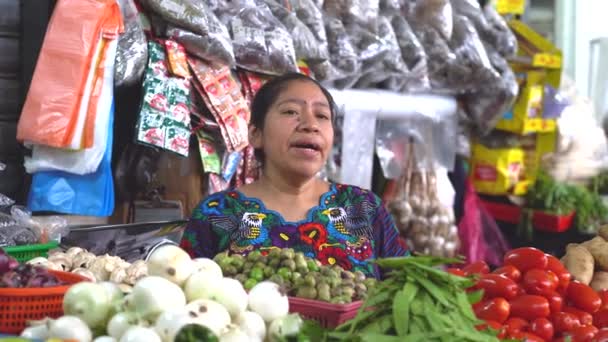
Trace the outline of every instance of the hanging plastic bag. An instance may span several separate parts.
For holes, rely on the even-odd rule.
[[[422,45],[416,36],[409,24],[403,16],[395,15],[391,21],[401,52],[401,55],[409,70],[409,75],[404,81],[402,88],[405,92],[412,91],[422,91],[430,89],[430,82],[428,74],[427,55]]]
[[[72,151],[39,145],[34,145],[31,157],[26,157],[24,163],[27,173],[37,173],[35,172],[56,170],[81,175],[92,173],[96,171],[103,158],[106,148],[108,133],[111,128],[109,126],[111,105],[113,101],[114,70],[115,58],[117,51],[117,42],[112,40],[106,54],[103,76],[103,83],[99,99],[96,110],[97,114],[95,120],[94,131],[94,143],[91,148],[78,151]]]
[[[486,50],[492,64],[499,76],[487,73],[487,81],[480,81],[478,90],[465,95],[460,98],[464,101],[464,108],[477,131],[482,135],[489,133],[504,114],[513,104],[519,91],[519,87],[516,78],[507,61],[497,52],[490,47],[486,45]]]
[[[327,36],[329,46],[330,60],[319,63],[311,63],[310,67],[316,78],[322,81],[331,81],[355,75],[359,72],[361,65],[355,48],[342,22],[338,19],[334,17],[324,17]]]
[[[98,1],[65,0],[58,2],[53,13],[41,50],[31,84],[19,121],[17,139],[23,141],[60,148],[70,146],[73,139],[81,105],[82,96],[89,72],[93,67],[91,63],[97,41],[102,36],[114,39],[123,29],[120,9],[115,1]]]
[[[284,5],[289,8],[295,13],[299,20],[307,26],[316,39],[320,49],[329,49],[323,14],[319,6],[318,6],[311,0],[280,0]],[[327,57],[329,59],[329,53]]]
[[[357,26],[375,33],[377,30],[377,20],[379,13],[379,0],[332,0],[330,1],[325,1],[323,5],[323,9],[327,14],[341,19],[346,26]]]
[[[118,50],[116,56],[116,63],[114,80],[116,87],[131,85],[140,80],[143,75],[147,60],[147,46],[146,37],[139,17],[139,13],[133,0],[118,0],[123,17],[125,31],[120,37],[118,41]]]
[[[355,86],[357,88],[377,88],[379,83],[384,82],[390,78],[399,79],[404,80],[408,74],[408,69],[402,57],[399,45],[394,31],[388,18],[381,16],[378,21],[378,36],[387,52],[380,58],[374,60],[373,64],[360,78]],[[390,89],[396,91],[400,90],[403,86],[404,82],[395,82]]]
[[[450,40],[452,35],[453,25],[453,12],[450,0],[424,0],[422,1],[416,1],[413,10],[413,16],[408,18],[417,21],[420,25],[425,25],[436,30],[445,40]]]
[[[209,10],[204,1],[192,0],[140,0],[143,5],[159,16],[165,21],[174,25],[203,36],[211,34],[210,26],[212,22],[213,12]]]
[[[458,67],[451,68],[453,73],[451,77],[458,82],[458,91],[465,92],[482,88],[488,86],[485,82],[491,79],[500,77],[493,68],[487,54],[484,46],[471,22],[467,17],[455,14],[454,18],[453,33],[449,45],[458,60]]]
[[[266,5],[252,0],[242,0],[234,3],[230,9],[231,13],[238,8],[238,12],[230,19],[230,26],[237,65],[248,70],[268,74],[278,75],[288,72],[298,72],[293,41],[290,34],[280,22],[272,14]]]
[[[484,7],[483,11],[479,4],[478,0],[452,0],[453,9],[455,13],[465,16],[472,21],[481,38],[489,44],[503,56],[508,57],[514,56],[517,51],[517,39],[504,20],[495,10],[492,5]]]
[[[297,16],[296,14],[274,0],[266,0],[265,2],[273,14],[285,27],[291,34],[295,50],[296,56],[299,59],[318,61],[323,61],[329,59],[329,54],[327,42],[323,43],[318,41],[314,34],[310,30]]]
[[[94,173],[85,175],[78,175],[57,171],[41,172],[34,174],[28,198],[28,209],[32,211],[48,211],[76,215],[105,217],[112,215],[114,208],[114,188],[111,165],[113,140],[113,129],[109,129],[107,143],[103,160],[98,168]],[[114,107],[112,104],[109,127],[113,127],[114,117]]]
[[[345,112],[342,130],[341,173],[340,182],[356,185],[367,189],[371,189],[374,151],[374,141],[376,121],[376,117],[367,113],[353,111]],[[353,136],[357,136],[357,139],[352,139]]]
[[[179,42],[189,53],[205,60],[234,67],[236,63],[231,39],[227,29],[215,16],[210,14],[210,26],[208,35],[201,35],[176,27],[169,25],[166,32],[166,36]]]

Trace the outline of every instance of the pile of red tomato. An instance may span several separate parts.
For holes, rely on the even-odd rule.
[[[608,342],[608,291],[597,292],[587,285],[571,280],[571,275],[558,259],[535,248],[527,247],[512,250],[505,255],[503,266],[491,272],[487,264],[478,261],[461,269],[448,269],[450,273],[466,276],[476,275],[480,278],[471,290],[484,290],[484,298],[472,306],[477,317],[485,321],[486,325],[499,331],[499,337],[535,342],[542,341]]]

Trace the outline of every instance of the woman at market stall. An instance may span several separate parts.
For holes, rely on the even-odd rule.
[[[245,255],[256,249],[264,253],[276,248],[292,248],[325,264],[337,264],[348,270],[361,271],[368,276],[380,277],[379,271],[371,259],[407,255],[407,250],[399,235],[392,218],[377,195],[355,186],[325,182],[317,176],[330,154],[333,143],[336,106],[330,93],[316,81],[302,74],[291,73],[270,80],[259,90],[251,105],[250,142],[262,167],[260,179],[255,182],[236,189],[213,194],[203,200],[195,210],[180,245],[194,257],[213,257],[224,250]]]

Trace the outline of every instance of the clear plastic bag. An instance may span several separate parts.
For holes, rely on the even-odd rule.
[[[483,10],[480,6],[478,0],[452,0],[453,11],[458,14],[463,15],[470,19],[473,23],[483,41],[494,47],[499,53],[505,57],[513,56],[517,51],[517,39],[504,20],[495,10],[492,6],[487,6]]]
[[[433,28],[429,26],[414,24],[413,28],[415,33],[425,50],[427,57],[427,62],[428,72],[431,88],[439,92],[455,92],[459,89],[457,85],[460,80],[453,76],[462,72],[454,71],[462,68],[456,56],[451,50],[446,40],[444,40],[439,32]]]
[[[430,88],[430,83],[428,74],[427,55],[422,45],[407,21],[403,16],[397,15],[392,18],[391,22],[401,51],[401,55],[410,72],[403,85],[401,90],[408,91],[422,91]]]
[[[274,0],[264,0],[273,14],[285,27],[291,34],[295,50],[296,56],[299,59],[318,61],[323,61],[329,59],[329,53],[326,39],[324,43],[317,40],[317,38],[305,24],[298,18],[296,14]]]
[[[367,189],[371,189],[374,152],[376,117],[368,113],[353,111],[345,112],[342,136],[342,140],[341,173],[340,182],[351,184]],[[357,136],[356,140],[351,138]]]
[[[501,55],[490,47],[486,45],[486,50],[492,64],[498,75],[487,74],[487,80],[480,82],[480,87],[476,91],[463,95],[464,108],[477,131],[482,135],[489,133],[504,114],[513,104],[519,91],[519,87],[515,76],[507,62]]]
[[[328,43],[323,14],[320,6],[314,3],[313,0],[282,0],[284,4],[289,6],[303,24],[304,23],[315,36],[319,44],[327,47]]]
[[[380,14],[387,15],[393,15],[397,14],[398,15],[401,10],[401,1],[399,0],[380,0],[379,3],[379,8]]]
[[[367,68],[355,86],[357,88],[377,88],[379,83],[383,83],[390,78],[399,79],[403,79],[408,75],[408,70],[407,66],[403,60],[398,42],[394,31],[388,18],[380,16],[378,26],[378,37],[381,44],[386,51],[382,56],[382,58],[372,59],[372,65]],[[403,83],[398,81],[393,84],[389,84],[389,89],[397,91],[401,89]]]
[[[252,1],[242,0],[233,3],[226,13],[233,13],[238,10],[230,20],[230,29],[232,34],[233,44],[237,65],[247,70],[269,74],[279,74],[298,71],[293,41],[289,33],[280,22],[272,14],[266,5]]]
[[[492,5],[486,5],[483,10],[486,19],[487,19],[490,29],[482,32],[483,39],[495,48],[502,56],[506,58],[514,56],[517,52],[518,46],[517,38],[513,32],[510,29],[504,18],[500,16]]]
[[[203,1],[193,0],[141,0],[142,4],[158,15],[167,22],[186,29],[192,32],[205,36],[210,34],[210,26],[212,13]]]
[[[317,78],[322,81],[330,81],[350,76],[358,73],[361,67],[358,55],[352,42],[350,37],[341,21],[334,17],[325,17],[326,31],[329,45],[330,61],[310,65],[311,69]]]
[[[357,26],[372,32],[376,32],[377,28],[377,20],[379,13],[379,0],[333,0],[329,1],[324,1],[323,8],[326,14],[340,18],[346,26]]]
[[[118,48],[116,56],[114,82],[117,87],[133,84],[141,79],[147,62],[147,43],[145,34],[139,18],[139,13],[133,0],[118,0],[122,13],[125,30],[118,40]]]
[[[175,40],[184,46],[185,49],[191,54],[208,61],[215,62],[233,67],[237,64],[235,58],[231,39],[227,28],[213,14],[209,14],[209,34],[205,35],[198,34],[170,25],[167,27],[166,36]]]
[[[458,61],[458,67],[451,68],[453,75],[451,76],[455,81],[458,80],[458,85],[459,91],[464,92],[479,89],[487,86],[484,82],[490,79],[498,77],[497,73],[492,66],[484,46],[471,22],[467,17],[455,14],[454,19],[453,34],[449,44]]]
[[[452,35],[453,25],[453,12],[450,0],[426,0],[422,1],[417,1],[414,8],[412,19],[416,21],[421,25],[425,25],[434,29],[446,40],[450,40]]]

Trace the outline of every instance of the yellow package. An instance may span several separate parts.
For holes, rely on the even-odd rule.
[[[511,111],[507,112],[497,124],[496,129],[502,130],[519,134],[526,134],[540,132],[545,133],[555,131],[557,126],[556,120],[552,118],[543,118],[543,111],[544,89],[545,86],[546,73],[542,71],[528,71],[517,74],[520,85],[520,92]]]
[[[515,193],[516,188],[524,179],[524,166],[525,154],[522,148],[491,149],[475,142],[472,147],[472,155],[470,171],[471,173],[471,179],[476,190],[481,193],[493,195],[502,195]]]
[[[475,189],[480,193],[491,195],[524,195],[535,182],[540,168],[540,163],[543,156],[555,150],[556,132],[551,132],[525,136],[521,136],[520,144],[516,147],[490,148],[480,143],[474,143],[472,148],[470,176]]]

